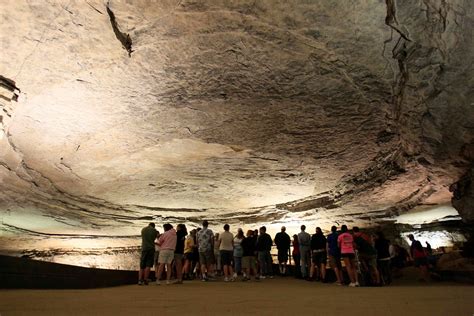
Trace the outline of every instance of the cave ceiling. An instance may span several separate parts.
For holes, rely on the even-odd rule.
[[[329,1],[98,1],[31,1],[5,0],[0,3],[1,78],[0,181],[0,206],[3,230],[51,233],[77,231],[131,232],[149,220],[197,223],[205,217],[216,223],[282,223],[308,221],[328,227],[333,223],[358,223],[365,225],[390,218],[420,206],[450,205],[452,196],[448,188],[469,170],[473,155],[474,108],[473,103],[473,4],[469,1]]]

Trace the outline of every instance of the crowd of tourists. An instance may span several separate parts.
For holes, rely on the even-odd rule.
[[[415,266],[419,267],[423,278],[428,279],[428,263],[427,254],[420,242],[414,239],[413,235],[408,236],[412,243],[409,253],[399,245],[391,244],[380,231],[373,235],[361,231],[358,227],[353,227],[350,232],[345,224],[339,228],[332,226],[331,231],[326,237],[318,226],[312,236],[307,232],[305,225],[301,225],[301,231],[290,238],[283,226],[272,240],[264,225],[257,230],[249,230],[245,232],[239,228],[236,234],[231,233],[229,224],[225,224],[221,233],[215,233],[208,227],[209,223],[205,220],[202,224],[202,228],[194,229],[189,232],[184,224],[178,224],[176,229],[169,223],[163,225],[164,232],[160,234],[153,223],[142,229],[142,246],[138,285],[147,285],[150,281],[150,269],[155,266],[156,284],[182,284],[184,280],[200,279],[205,282],[223,276],[224,282],[232,282],[237,280],[248,281],[252,279],[259,281],[266,278],[273,278],[275,272],[271,251],[274,244],[277,249],[278,275],[285,276],[291,275],[308,281],[333,282],[339,285],[347,284],[351,287],[357,287],[362,284],[376,286],[389,285],[392,281],[392,269],[402,268],[408,260],[414,260]],[[288,266],[290,257],[294,264],[291,274]],[[327,266],[333,273],[328,277]]]

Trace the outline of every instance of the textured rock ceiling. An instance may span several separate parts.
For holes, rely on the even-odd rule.
[[[473,4],[471,0],[382,1],[378,0],[340,1],[230,1],[158,1],[144,0],[104,2],[100,0],[42,1],[5,0],[0,3],[0,72],[2,84],[0,146],[0,207],[3,233],[15,231],[49,233],[103,229],[120,234],[133,232],[146,221],[163,219],[197,221],[206,216],[216,222],[271,223],[313,221],[325,227],[336,221],[371,224],[422,205],[449,205],[452,195],[447,189],[469,170],[474,151]],[[472,204],[466,202],[459,210],[466,220],[473,219]],[[472,199],[472,190],[462,185],[457,200]]]

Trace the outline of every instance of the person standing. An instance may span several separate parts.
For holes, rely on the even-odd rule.
[[[182,279],[191,280],[191,272],[193,268],[194,257],[195,241],[196,230],[194,229],[193,228],[188,236],[185,241],[184,252],[184,258],[185,262],[183,268],[184,278]]]
[[[166,284],[172,284],[170,283],[172,268],[171,270],[171,265],[174,258],[174,252],[176,247],[177,241],[176,231],[171,224],[168,223],[163,225],[164,233],[159,236],[158,243],[160,249],[158,274],[156,282],[157,285],[161,285],[160,278],[166,265],[166,269],[167,279]]]
[[[312,235],[311,240],[311,245],[312,261],[310,275],[310,279],[314,278],[319,279],[324,283],[326,282],[326,265],[327,261],[326,242],[326,238],[322,232],[321,227],[316,227],[316,233]]]
[[[294,262],[294,274],[295,278],[301,278],[300,256],[300,252],[298,240],[298,235],[294,234],[293,237],[292,245],[293,249],[292,251],[292,255]]]
[[[174,253],[174,259],[176,271],[177,280],[176,284],[182,284],[183,276],[182,278],[183,272],[183,264],[184,250],[186,237],[188,234],[185,224],[178,224],[176,233],[177,239],[176,247]]]
[[[266,277],[273,278],[272,264],[272,260],[270,252],[273,242],[269,234],[266,233],[266,227],[262,226],[259,231],[260,231],[257,241],[256,248],[258,252],[258,260],[260,264],[260,277],[264,278]]]
[[[138,285],[148,285],[148,280],[151,267],[153,267],[154,262],[155,244],[155,240],[158,233],[156,229],[155,229],[155,223],[151,223],[142,229],[141,232],[142,241],[141,248],[140,265],[138,281]]]
[[[377,268],[377,254],[372,238],[368,235],[360,231],[358,227],[353,227],[353,232],[354,242],[357,246],[359,261],[363,266],[364,270],[368,272],[368,276],[370,276],[370,280],[371,284],[376,286],[380,285],[380,276],[379,272]]]
[[[253,230],[248,230],[246,238],[242,240],[241,244],[243,252],[242,263],[244,274],[243,281],[248,281],[252,275],[255,276],[255,281],[259,280],[259,277],[257,275],[256,263],[255,256],[256,238],[253,234]]]
[[[234,237],[233,242],[233,246],[234,268],[234,273],[233,277],[235,280],[238,276],[238,275],[242,273],[242,264],[243,250],[241,244],[243,240],[245,237],[242,229],[240,228],[239,228],[236,236]]]
[[[286,232],[286,228],[287,227],[283,226],[281,228],[281,232],[277,233],[275,236],[274,241],[277,247],[278,251],[278,253],[279,271],[281,275],[286,275],[287,264],[289,252],[290,248],[291,240],[289,236]]]
[[[340,250],[338,246],[338,235],[336,226],[331,226],[331,233],[327,237],[327,250],[329,261],[330,268],[334,270],[336,277],[338,285],[342,285],[343,281],[342,271],[341,258]]]
[[[301,272],[302,278],[309,280],[308,275],[310,260],[310,247],[311,235],[306,232],[305,231],[306,227],[305,225],[301,225],[301,231],[298,235],[298,240],[300,252],[300,260]]]
[[[214,255],[213,260],[214,263],[212,268],[215,274],[219,276],[220,275],[222,274],[222,265],[220,253],[218,239],[219,241],[219,233],[215,233],[213,239],[214,237],[214,241],[213,254]]]
[[[197,240],[199,255],[199,260],[201,268],[202,281],[208,281],[208,275],[212,274],[212,266],[214,263],[213,256],[214,258],[213,248],[214,250],[214,241],[213,237],[214,235],[211,229],[208,228],[208,221],[204,220],[202,224],[203,228],[197,233]]]
[[[338,245],[341,251],[341,255],[344,261],[347,272],[350,279],[350,283],[349,286],[353,287],[357,287],[359,286],[357,270],[355,259],[355,248],[353,236],[349,233],[346,225],[341,225],[341,233],[338,237]]]
[[[390,246],[390,242],[384,236],[383,232],[377,232],[377,238],[375,241],[375,246],[377,253],[377,264],[378,268],[383,284],[387,285],[392,282],[390,262],[391,258],[390,251],[389,252]]]
[[[413,234],[409,234],[408,237],[411,242],[410,251],[411,258],[412,258],[416,267],[420,269],[421,275],[423,281],[429,281],[428,262],[427,254],[426,253],[422,246],[421,242],[415,239]]]
[[[232,276],[233,274],[232,264],[233,252],[233,234],[229,232],[230,228],[228,224],[224,224],[224,231],[219,236],[218,242],[221,260],[222,265],[224,274],[224,281],[226,282],[231,281],[235,281]]]

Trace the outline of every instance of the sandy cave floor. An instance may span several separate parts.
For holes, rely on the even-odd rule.
[[[325,284],[296,280],[292,278],[277,278],[260,282],[237,282],[233,283],[189,281],[182,285],[140,286],[134,285],[109,288],[85,290],[0,290],[0,312],[1,316],[16,315],[133,315],[177,315],[264,315],[340,315],[344,314],[359,315],[474,315],[474,292],[472,286],[446,283],[431,283],[427,284],[399,281],[392,286],[379,288],[357,288],[341,287],[334,284]]]

